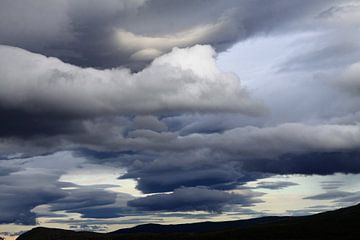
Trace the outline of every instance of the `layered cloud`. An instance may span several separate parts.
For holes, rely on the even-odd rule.
[[[76,229],[98,228],[98,224],[139,223],[169,217],[196,218],[188,212],[208,211],[197,218],[229,211],[239,214],[257,214],[253,207],[263,201],[263,192],[289,191],[302,185],[290,178],[285,181],[264,180],[275,175],[303,174],[307,175],[331,175],[335,173],[360,173],[360,161],[359,54],[358,3],[351,1],[266,1],[229,0],[223,1],[193,1],[189,2],[153,0],[125,1],[56,0],[50,3],[34,1],[5,0],[0,3],[0,145],[0,213],[0,223],[33,224],[40,218],[52,223],[76,224]],[[131,186],[97,185],[80,185],[75,182],[63,182],[62,178],[75,169],[84,169],[89,162],[95,168],[101,168],[105,165],[122,171],[108,173],[114,183],[133,181]],[[342,190],[344,185],[330,181],[320,186],[328,192],[311,194],[305,201],[332,201],[341,204],[359,201],[359,192]],[[234,56],[224,64],[219,64],[228,53]],[[225,71],[232,64],[238,75]],[[258,181],[252,188],[246,184],[253,181]],[[65,218],[76,215],[78,219],[69,220]],[[257,41],[265,41],[265,45],[256,45]],[[307,211],[326,208],[318,207]]]
[[[194,187],[190,188],[183,188],[175,189],[173,193],[167,194],[157,194],[129,201],[128,204],[130,207],[134,207],[140,210],[149,211],[198,211],[221,212],[226,205],[237,204],[241,204],[244,206],[248,206],[260,201],[259,200],[251,199],[257,195],[253,193],[242,194],[229,193],[217,190],[213,190],[205,188]]]
[[[193,1],[183,4],[173,0],[169,1],[155,0],[130,0],[122,1],[108,0],[100,2],[85,0],[76,1],[58,0],[51,3],[41,3],[32,0],[25,3],[17,0],[13,1],[6,0],[2,2],[0,16],[0,43],[20,47],[49,56],[54,56],[70,63],[83,66],[102,67],[130,66],[134,69],[141,69],[149,61],[164,53],[168,52],[174,47],[188,47],[198,44],[210,44],[220,51],[225,50],[240,40],[265,33],[286,31],[294,26],[307,26],[310,18],[332,7],[331,3],[322,0],[312,1],[268,1],[265,6],[261,1],[233,0],[219,1]]]

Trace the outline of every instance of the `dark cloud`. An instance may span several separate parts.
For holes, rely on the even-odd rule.
[[[20,167],[14,166],[1,166],[0,169],[0,177],[9,175],[10,174],[14,172],[16,172],[20,170]]]
[[[83,218],[90,218],[103,219],[114,218],[123,217],[127,210],[126,209],[122,209],[119,207],[99,207],[97,208],[89,208],[79,209],[75,211],[79,213],[80,213]]]
[[[49,56],[54,56],[76,65],[106,68],[104,67],[130,66],[134,69],[139,69],[150,60],[169,51],[174,47],[188,47],[197,44],[210,44],[220,51],[225,50],[238,41],[259,34],[284,31],[295,25],[306,25],[306,19],[310,18],[329,8],[331,2],[325,1],[272,1],[262,4],[258,1],[241,1],[227,0],[220,3],[212,0],[204,1],[192,1],[185,4],[180,4],[176,1],[153,0],[149,1],[120,1],[109,0],[99,3],[95,1],[83,0],[78,1],[58,0],[53,3],[40,3],[36,1],[27,1],[25,5],[20,1],[6,1],[1,2],[0,43],[20,47]]]
[[[116,193],[107,191],[102,189],[97,189],[93,186],[88,188],[83,187],[72,190],[66,190],[67,193],[65,197],[54,202],[50,206],[51,211],[61,211],[76,212],[77,209],[82,209],[90,207],[105,205],[111,204],[115,202],[116,198]]]
[[[254,193],[246,194],[242,195],[242,194],[229,193],[222,191],[209,189],[207,188],[193,187],[191,188],[180,188],[173,191],[175,192],[168,194],[156,194],[129,201],[127,206],[138,208],[136,209],[147,211],[198,211],[221,212],[226,205],[236,204],[240,204],[244,206],[250,206],[260,201],[254,197],[258,196]]]
[[[211,168],[197,169],[171,169],[164,171],[153,169],[153,171],[148,171],[144,170],[136,171],[129,170],[127,174],[123,175],[120,179],[133,178],[138,179],[138,183],[137,188],[145,193],[166,192],[171,191],[182,186],[187,187],[207,186],[216,189],[220,189],[224,190],[235,189],[240,185],[248,181],[263,177],[260,173],[253,173],[253,174],[241,172],[231,168],[231,164],[228,166],[224,166],[220,168],[215,166]]]
[[[82,218],[103,219],[115,218],[133,216],[140,216],[141,214],[133,209],[129,208],[126,203],[131,200],[135,198],[129,194],[125,193],[103,192],[99,192],[102,190],[96,190],[97,186],[90,186],[87,191],[88,192],[86,197],[89,204],[85,205],[77,206],[71,209],[65,205],[63,207],[67,212],[80,213]],[[78,198],[77,197],[75,202],[81,202],[82,197]],[[96,195],[97,191],[103,196],[99,197]],[[114,199],[114,194],[117,199]]]
[[[0,223],[13,223],[25,225],[36,225],[36,214],[30,210],[39,205],[48,203],[62,198],[66,196],[66,193],[53,181],[56,181],[56,176],[45,174],[35,174],[24,176],[19,176],[15,175],[1,177],[0,182],[3,187],[1,188],[0,197],[2,200],[0,203],[0,208],[2,212],[0,219]]]
[[[182,211],[230,212],[234,214],[260,214],[254,210],[241,208],[257,203],[261,194],[242,187],[245,183],[278,174],[330,175],[336,173],[360,173],[359,149],[360,140],[358,99],[359,95],[358,30],[357,3],[316,0],[272,0],[265,3],[257,0],[195,1],[187,2],[158,0],[104,1],[81,0],[77,1],[57,0],[50,2],[5,0],[0,3],[0,183],[2,190],[0,194],[0,223],[35,224],[38,217],[55,218],[62,216],[58,211],[80,214],[82,219],[73,222],[74,227],[96,229],[99,223],[129,224],[162,220],[155,213],[177,212],[179,218]],[[295,51],[273,58],[270,66],[262,66],[261,61],[255,63],[263,85],[252,84],[254,80],[242,81],[234,74],[225,72],[217,64],[216,54],[226,50],[239,41],[270,35],[275,42],[280,34],[294,34],[303,36],[300,41],[292,43]],[[103,164],[127,170],[119,179],[135,179],[140,192],[154,194],[136,199],[131,195],[112,192],[109,185],[85,186],[60,182],[61,177],[69,171],[83,166],[85,158],[97,167]],[[340,191],[341,182],[325,182],[320,186],[329,192],[306,197],[310,200],[333,200],[337,205],[358,201],[358,193]],[[269,182],[261,181],[255,188],[279,189],[297,185],[291,181]],[[319,209],[302,209],[291,213],[314,212]],[[117,221],[106,218],[120,218],[125,216],[138,218]],[[154,218],[140,219],[140,214],[154,214]],[[52,222],[71,224],[70,220],[56,219]],[[262,95],[268,87],[270,93],[268,98]],[[49,211],[39,211],[40,206],[47,206]],[[265,56],[269,49],[263,48],[260,52]],[[75,154],[64,154],[63,150],[73,151]],[[267,113],[265,104],[271,107]],[[261,68],[272,69],[267,72]]]
[[[156,218],[155,216],[147,217],[140,217],[138,216],[133,218],[127,219],[113,219],[109,220],[103,219],[73,219],[75,218],[69,219],[52,219],[47,222],[52,223],[59,224],[80,225],[84,224],[91,225],[119,225],[123,224],[125,225],[129,224],[134,225],[138,225],[146,223],[159,223],[163,222],[163,218]]]
[[[56,114],[40,113],[41,114],[31,113],[17,109],[8,109],[0,107],[0,120],[3,124],[0,128],[0,137],[11,137],[15,136],[23,138],[30,138],[38,136],[48,136],[62,134],[76,134],[85,130],[80,120],[70,116],[65,116],[60,114]]]
[[[0,184],[2,187],[0,193],[1,200],[0,207],[2,213],[0,217],[0,224],[11,223],[26,225],[36,225],[38,217],[47,218],[57,218],[67,216],[63,214],[59,214],[58,211],[81,213],[92,208],[110,206],[115,206],[115,203],[120,203],[126,199],[132,199],[130,195],[126,194],[119,194],[106,190],[107,188],[114,187],[114,185],[102,185],[80,186],[73,183],[65,182],[60,182],[60,177],[70,169],[76,168],[86,161],[81,158],[73,157],[67,152],[58,152],[58,153],[46,156],[40,156],[29,158],[5,160],[0,160],[0,169],[5,169],[10,168],[11,172],[0,176]],[[44,209],[40,207],[48,206]]]
[[[276,174],[305,174],[310,175],[314,174],[325,175],[330,175],[336,173],[360,173],[359,152],[334,152],[326,153],[322,152],[320,153],[314,153],[295,155],[286,155],[274,160],[251,160],[245,161],[243,167],[249,171],[255,171],[266,172]]]
[[[63,218],[68,216],[66,214],[62,214],[49,212],[36,212],[36,217],[39,218]]]

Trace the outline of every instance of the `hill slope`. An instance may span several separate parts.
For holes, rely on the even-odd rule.
[[[299,217],[269,217],[245,220],[222,222],[207,222],[190,224],[168,225],[149,224],[137,226],[133,228],[123,229],[110,233],[104,234],[85,232],[77,232],[65,230],[44,228],[35,228],[19,236],[17,240],[94,240],[101,239],[112,240],[161,239],[180,239],[184,240],[201,239],[224,239],[228,240],[237,239],[250,239],[254,240],[261,239],[272,239],[276,240],[287,239],[340,239],[344,240],[349,239],[360,239],[360,204],[355,206],[309,216]]]

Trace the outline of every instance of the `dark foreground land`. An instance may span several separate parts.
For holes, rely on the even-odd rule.
[[[150,240],[154,239],[161,240],[206,240],[210,239],[229,240],[235,239],[260,240],[305,239],[324,239],[328,240],[337,239],[341,240],[352,239],[360,239],[360,204],[355,206],[303,217],[268,217],[246,220],[222,222],[207,222],[190,224],[170,225],[147,224],[127,229],[123,229],[110,233],[105,234],[86,232],[77,232],[65,230],[37,227],[23,234],[16,239],[21,240],[120,240]]]

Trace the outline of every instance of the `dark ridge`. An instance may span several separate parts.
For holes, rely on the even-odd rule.
[[[308,240],[321,239],[332,240],[338,239],[345,240],[360,239],[360,204],[354,206],[317,214],[308,216],[296,217],[267,217],[244,220],[221,222],[207,222],[187,224],[171,225],[147,224],[103,234],[87,232],[78,232],[66,230],[37,227],[23,234],[16,239],[21,240],[120,240],[150,240],[154,239],[161,240],[207,240],[211,239],[232,240],[265,240]]]
[[[261,218],[256,218],[252,219],[231,221],[217,222],[209,222],[211,221],[205,222],[196,223],[180,224],[169,225],[153,224],[149,224],[139,225],[132,228],[120,229],[109,234],[125,234],[148,233],[197,233],[211,231],[216,231],[231,228],[241,228],[257,224],[276,222],[284,219],[289,217],[263,217]]]

